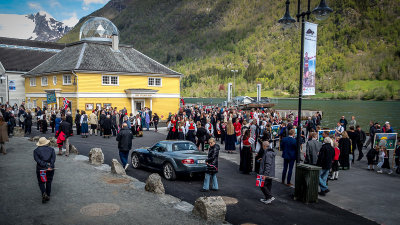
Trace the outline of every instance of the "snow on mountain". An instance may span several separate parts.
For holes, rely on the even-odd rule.
[[[72,27],[69,27],[58,21],[53,18],[49,13],[42,11],[35,14],[26,15],[6,14],[0,14],[0,36],[5,37],[34,40],[45,41],[56,41],[72,29]]]

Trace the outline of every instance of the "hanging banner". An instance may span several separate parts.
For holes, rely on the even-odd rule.
[[[9,85],[8,83],[9,87],[9,91],[16,91],[16,84],[15,80],[9,80]]]
[[[303,64],[304,62],[303,69],[303,95],[315,95],[315,77],[316,59],[316,55],[317,33],[317,24],[310,23],[305,21],[304,49]]]
[[[56,103],[57,103],[57,101],[56,97],[55,92],[48,92],[47,95],[47,104]]]

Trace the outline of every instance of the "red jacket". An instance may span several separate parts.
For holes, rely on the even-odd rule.
[[[334,160],[339,160],[340,153],[340,149],[336,147],[335,149],[335,153]]]
[[[236,136],[240,136],[241,134],[241,130],[242,126],[239,122],[235,122],[233,125],[235,130]]]

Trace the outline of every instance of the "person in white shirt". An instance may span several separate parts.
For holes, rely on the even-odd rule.
[[[336,132],[336,136],[342,137],[341,136],[344,131],[344,128],[343,127],[340,123],[340,122],[337,123]]]

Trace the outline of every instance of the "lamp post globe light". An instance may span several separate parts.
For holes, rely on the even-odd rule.
[[[286,4],[286,11],[284,15],[281,19],[278,20],[279,23],[282,24],[283,28],[286,29],[291,27],[296,21],[295,19],[290,16],[289,6],[291,1],[287,0],[285,4]]]
[[[312,11],[312,14],[314,14],[317,20],[324,20],[328,18],[331,12],[332,14],[333,10],[334,9],[329,8],[326,4],[325,0],[321,0],[320,4]]]
[[[301,47],[300,54],[299,87],[299,92],[298,113],[297,140],[297,155],[296,164],[300,163],[300,157],[301,137],[301,133],[302,129],[301,124],[301,117],[302,97],[303,73],[304,47],[305,25],[305,16],[308,20],[311,13],[315,15],[318,20],[322,20],[327,18],[333,11],[332,9],[328,7],[325,0],[321,0],[319,5],[311,12],[310,9],[310,4],[311,0],[308,0],[307,11],[301,12],[301,0],[298,0],[297,5],[297,22],[300,22],[301,17]],[[278,22],[285,28],[292,25],[296,21],[290,16],[289,9],[290,1],[288,0],[286,2],[286,11],[284,15]]]

